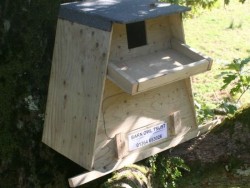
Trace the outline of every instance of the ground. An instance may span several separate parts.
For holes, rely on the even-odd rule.
[[[182,157],[192,170],[189,172],[183,172],[183,176],[177,183],[177,187],[197,188],[202,187],[225,188],[250,188],[250,146],[248,142],[250,139],[250,111],[249,106],[243,110],[236,114],[234,118],[227,118],[223,123],[219,125],[213,130],[197,138],[193,139],[165,152],[166,156],[178,156]],[[218,76],[223,69],[223,65],[230,62],[235,58],[246,58],[250,56],[250,52],[249,43],[250,39],[249,30],[250,26],[249,1],[242,5],[236,1],[231,1],[230,6],[223,6],[222,0],[220,5],[210,11],[206,10],[199,16],[193,19],[186,19],[184,24],[187,43],[192,46],[203,52],[214,59],[214,63],[211,71],[196,76],[192,78],[194,92],[195,102],[206,106],[201,110],[206,110],[206,108],[215,109],[219,106],[217,105],[222,102],[224,97],[229,97],[228,91],[220,90],[222,85],[222,81]],[[241,104],[249,104],[249,92],[245,97]]]
[[[225,119],[223,123],[219,125],[211,131],[201,136],[184,143],[166,152],[166,155],[171,156],[178,156],[184,159],[186,163],[192,171],[183,173],[183,177],[178,182],[177,187],[183,187],[194,188],[202,187],[225,188],[231,187],[248,188],[250,187],[250,146],[248,142],[250,139],[250,111],[249,107],[240,112],[234,117]]]

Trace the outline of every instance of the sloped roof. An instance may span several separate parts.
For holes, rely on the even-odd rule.
[[[190,10],[190,8],[182,6],[172,4],[164,3],[158,3],[152,0],[86,0],[70,3],[66,3],[61,5],[59,15],[60,18],[86,25],[107,31],[111,30],[112,23],[120,23],[124,24],[136,22],[158,17],[160,16],[167,15],[184,12]]]

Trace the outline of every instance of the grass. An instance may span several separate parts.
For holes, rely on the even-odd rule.
[[[224,6],[221,0],[215,9],[202,11],[202,14],[193,19],[186,19],[184,23],[184,27],[187,44],[197,49],[207,55],[213,58],[214,63],[211,71],[192,77],[195,100],[197,101],[205,103],[208,108],[215,108],[222,102],[223,98],[229,96],[227,91],[221,91],[220,89],[223,84],[221,79],[215,76],[219,75],[224,64],[230,62],[235,58],[245,58],[250,57],[250,14],[249,9],[250,5],[250,1],[246,1],[245,4],[238,3],[238,1],[230,1],[229,6]],[[249,187],[249,183],[244,185],[244,181],[247,181],[249,177],[242,179],[239,177],[229,177],[231,174],[225,171],[225,164],[217,163],[219,164],[212,164],[205,166],[198,162],[195,164],[190,164],[191,172],[184,175],[180,180],[177,187],[197,188],[200,187],[217,187],[215,188],[236,187],[232,185],[237,185],[242,182],[238,187]],[[242,99],[242,103],[250,103],[250,95],[249,93]],[[239,165],[237,160],[233,162],[236,170]]]
[[[229,97],[228,91],[221,91],[220,89],[223,84],[221,79],[217,78],[216,75],[219,75],[224,64],[230,62],[235,58],[246,58],[250,56],[250,14],[249,12],[250,2],[246,0],[245,4],[242,4],[237,1],[231,1],[229,5],[225,6],[222,1],[219,1],[216,7],[210,10],[203,10],[201,14],[192,19],[185,19],[184,24],[185,35],[187,44],[197,49],[210,57],[214,60],[214,63],[211,71],[192,77],[195,100],[199,103],[205,103],[207,108],[215,109],[219,103],[221,103],[225,97]],[[248,94],[242,99],[243,103],[249,103],[250,95]]]
[[[230,61],[234,58],[245,57],[250,55],[250,34],[249,36],[250,28],[250,15],[249,10],[250,2],[248,1],[244,4],[239,3],[232,0],[228,6],[224,6],[221,1],[217,8],[210,10],[206,10],[201,13],[201,15],[193,19],[186,19],[184,23],[185,34],[187,43],[214,58],[215,62],[219,63],[227,61]]]

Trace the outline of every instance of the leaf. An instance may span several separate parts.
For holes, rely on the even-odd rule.
[[[242,4],[245,3],[246,0],[240,0],[238,1],[242,3]]]
[[[241,83],[238,82],[235,87],[234,87],[230,90],[230,94],[235,95],[238,93],[242,93],[243,89],[242,91],[242,87]]]
[[[241,64],[245,65],[250,62],[250,57],[246,58],[241,61]]]
[[[219,107],[223,108],[227,114],[234,114],[237,110],[237,106],[234,104],[227,101],[223,101],[225,102],[221,103]]]
[[[225,89],[231,82],[237,78],[237,75],[235,74],[230,74],[223,77],[223,81],[224,85],[220,88],[222,89]]]
[[[226,75],[231,74],[231,71],[224,71],[214,77],[217,78],[215,79],[221,78]]]
[[[237,71],[235,72],[240,72],[242,68],[241,61],[240,59],[234,59],[232,63],[231,63],[226,66],[228,68],[226,69]]]
[[[240,81],[242,85],[246,87],[250,86],[250,76],[243,75],[241,76],[240,77]]]
[[[250,57],[244,59],[243,60],[239,59],[234,59],[232,63],[231,63],[226,66],[227,68],[227,69],[236,71],[237,72],[241,72],[244,68],[246,64],[250,62]]]
[[[224,0],[224,4],[227,5],[229,4],[230,0]]]

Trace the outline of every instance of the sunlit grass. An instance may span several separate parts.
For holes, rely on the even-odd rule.
[[[220,91],[221,86],[223,85],[222,80],[215,76],[220,74],[223,64],[231,62],[235,58],[246,58],[250,56],[250,6],[250,2],[246,0],[245,4],[242,4],[237,1],[230,1],[230,4],[225,7],[221,0],[217,7],[211,10],[205,10],[199,15],[192,19],[185,19],[184,24],[185,35],[187,44],[197,49],[207,55],[214,59],[214,63],[211,71],[192,77],[195,100],[205,102],[208,107],[215,108],[221,102],[224,97],[227,97],[227,91]],[[249,95],[245,95],[243,99],[244,103],[249,103],[250,99]]]

